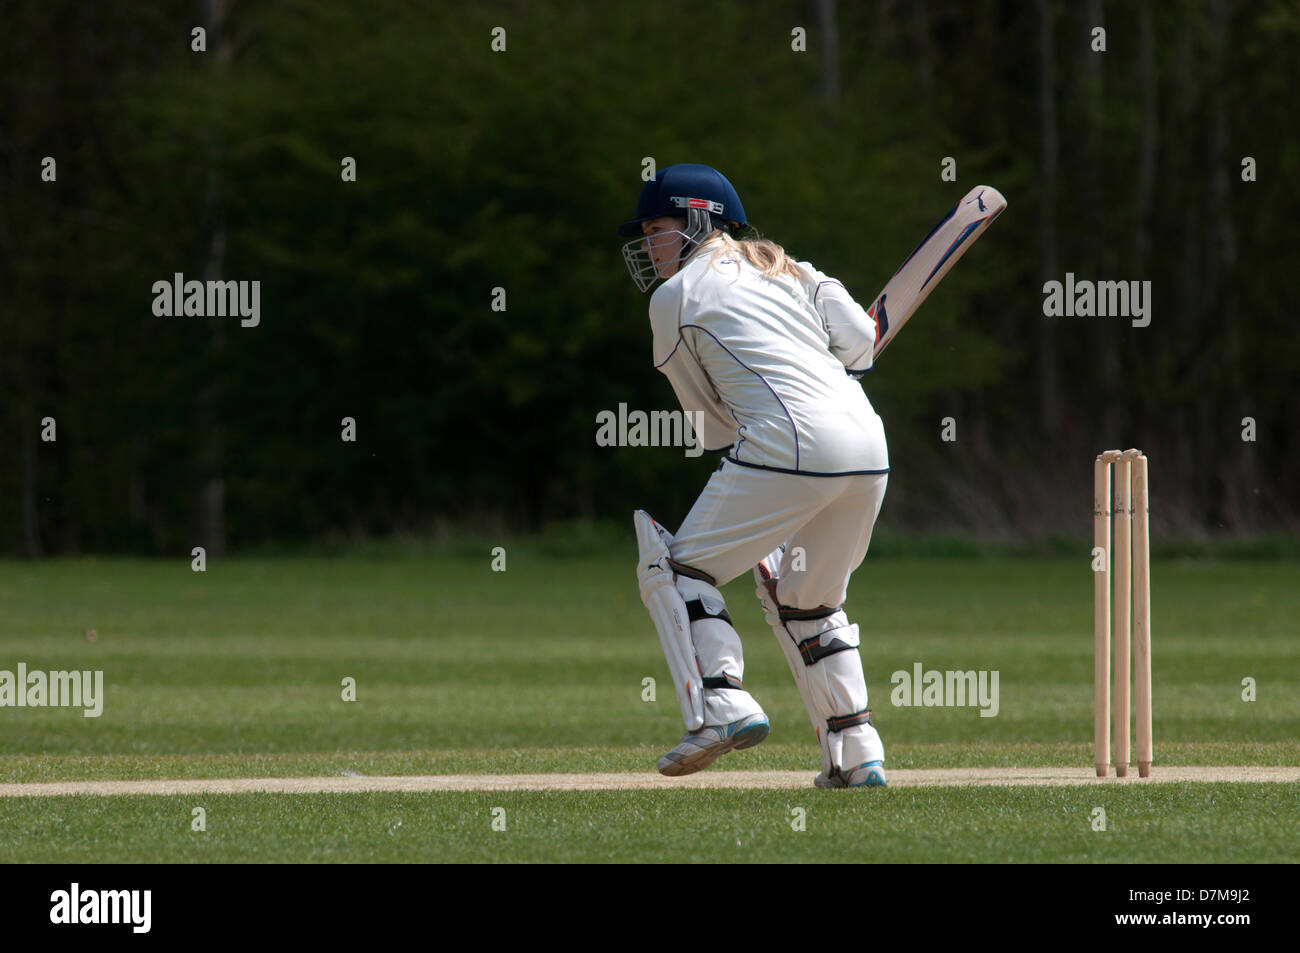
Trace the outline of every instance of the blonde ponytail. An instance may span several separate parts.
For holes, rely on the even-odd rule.
[[[779,244],[764,238],[737,239],[721,230],[715,230],[697,246],[696,253],[708,247],[712,249],[711,265],[724,254],[740,256],[766,276],[773,277],[788,275],[798,278],[803,274],[796,263]]]

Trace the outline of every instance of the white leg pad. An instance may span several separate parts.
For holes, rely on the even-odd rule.
[[[781,553],[778,549],[755,568],[758,595],[768,621],[781,646],[821,746],[823,774],[840,767],[845,773],[867,762],[884,759],[883,744],[876,729],[869,723],[851,725],[832,731],[838,719],[850,718],[867,709],[868,695],[859,652],[860,635],[857,625],[850,625],[843,610],[837,610],[823,618],[808,620],[781,620],[775,597],[775,581],[779,576]]]
[[[740,687],[743,676],[743,653],[740,639],[730,622],[721,593],[709,582],[676,574],[670,566],[668,546],[673,537],[642,510],[634,514],[640,552],[638,571],[642,598],[655,624],[676,689],[686,730],[695,731],[706,725],[721,726],[763,711],[754,698]],[[709,688],[705,680],[715,683]],[[729,687],[718,686],[725,681]]]
[[[690,632],[701,676],[715,684],[721,679],[733,684],[728,687],[704,687],[705,714],[704,725],[724,725],[762,711],[755,699],[740,686],[744,671],[743,652],[740,637],[730,622],[723,597],[717,588],[705,581],[678,574],[675,587],[687,606],[688,614],[696,617],[690,622]],[[690,605],[699,602],[696,612],[690,612]]]
[[[655,522],[646,511],[636,510],[634,515],[640,558],[637,570],[641,596],[655,626],[676,688],[681,713],[688,732],[703,727],[705,714],[702,680],[691,637],[689,620],[685,603],[676,587],[676,577],[668,562],[672,536]]]
[[[780,634],[791,648],[785,652],[792,669],[796,663],[804,669],[807,689],[805,704],[817,726],[823,754],[823,773],[837,767],[847,772],[867,762],[885,759],[883,744],[874,726],[869,723],[853,724],[835,731],[837,719],[850,719],[868,708],[868,694],[859,652],[859,632],[856,624],[850,625],[842,609],[831,615],[817,620],[787,620]]]
[[[781,619],[775,593],[785,547],[776,550],[757,565],[754,572],[757,585],[756,594],[764,611],[765,619],[771,627],[781,646],[790,670],[810,718],[810,723],[819,740],[825,729],[825,719],[818,716],[810,694],[807,671],[796,645],[785,629]]]

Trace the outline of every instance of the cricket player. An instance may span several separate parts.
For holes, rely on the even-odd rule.
[[[643,292],[662,279],[649,302],[654,364],[669,379],[684,411],[703,424],[697,439],[724,458],[674,535],[641,510],[636,512],[641,593],[665,649],[687,730],[680,743],[658,761],[660,773],[674,776],[697,772],[732,750],[752,747],[767,738],[770,724],[759,703],[743,686],[743,651],[718,588],[752,569],[765,616],[781,645],[821,746],[820,787],[885,786],[883,743],[871,721],[856,624],[851,624],[843,608],[851,572],[863,561],[883,499],[889,466],[883,426],[858,381],[871,366],[878,327],[842,286],[806,262],[795,262],[773,241],[740,238],[749,226],[736,191],[723,175],[706,165],[678,164],[663,169],[642,188],[634,218],[621,226],[624,258],[634,281]]]

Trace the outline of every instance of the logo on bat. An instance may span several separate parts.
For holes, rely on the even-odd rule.
[[[888,332],[889,322],[885,307],[885,301],[888,296],[882,294],[871,306],[867,311],[867,315],[875,321],[877,330],[876,337],[877,341],[881,340],[883,335]]]

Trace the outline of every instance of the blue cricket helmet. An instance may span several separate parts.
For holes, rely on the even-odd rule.
[[[638,200],[635,218],[621,225],[617,232],[624,237],[641,236],[641,222],[665,216],[687,217],[692,208],[708,214],[712,227],[727,229],[727,223],[734,222],[741,226],[747,225],[744,209],[733,186],[720,172],[704,164],[679,163],[665,168],[643,186]]]

